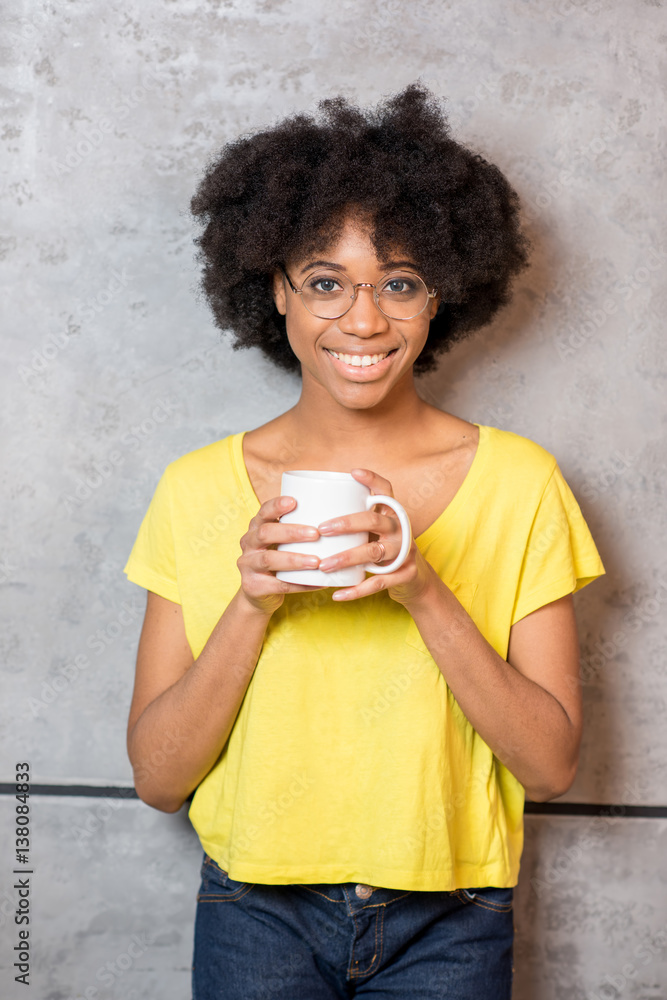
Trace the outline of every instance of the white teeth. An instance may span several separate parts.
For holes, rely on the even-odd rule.
[[[368,355],[360,356],[356,355],[338,354],[331,350],[327,349],[333,356],[347,364],[357,367],[367,367],[375,364],[387,357],[389,352],[381,354]]]

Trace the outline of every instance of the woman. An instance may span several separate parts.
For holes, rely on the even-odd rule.
[[[565,793],[575,776],[582,726],[577,633],[571,594],[605,572],[589,531],[553,456],[525,437],[458,418],[423,401],[414,382],[457,340],[486,324],[508,300],[512,280],[527,264],[528,243],[519,226],[517,196],[497,169],[453,140],[436,99],[415,84],[373,112],[362,112],[340,99],[322,102],[319,120],[301,114],[228,146],[210,166],[192,203],[193,213],[207,224],[200,239],[206,291],[219,327],[236,331],[235,348],[258,346],[271,362],[302,377],[301,395],[294,407],[261,427],[227,436],[171,463],[157,487],[125,571],[149,592],[127,735],[138,795],[167,813],[178,810],[196,788],[189,814],[205,851],[195,930],[193,985],[195,999],[277,997],[293,1000],[355,996],[509,998],[512,978],[513,898],[522,848],[524,795],[541,802]],[[290,584],[276,579],[276,571],[316,565],[326,571],[396,557],[401,542],[398,521],[388,506],[312,527],[280,522],[295,500],[279,496],[283,470],[326,469],[350,472],[374,493],[396,496],[407,509],[414,534],[409,556],[399,570],[341,589]],[[277,549],[279,543],[368,530],[369,542],[325,561]]]

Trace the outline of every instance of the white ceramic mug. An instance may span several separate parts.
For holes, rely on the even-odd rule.
[[[377,504],[386,504],[395,511],[402,528],[402,544],[398,556],[388,566],[380,566],[375,563],[361,564],[326,573],[318,569],[300,569],[275,572],[277,579],[296,584],[341,587],[358,585],[365,577],[365,573],[384,574],[392,572],[399,568],[408,556],[412,540],[412,532],[409,518],[403,506],[393,497],[371,494],[370,489],[348,473],[311,470],[293,470],[282,474],[281,495],[293,496],[297,505],[279,518],[281,522],[303,524],[315,527],[325,521],[368,510]],[[301,541],[278,544],[278,550],[318,556],[321,560],[369,541],[369,533],[364,531],[331,536],[321,535],[314,541]]]

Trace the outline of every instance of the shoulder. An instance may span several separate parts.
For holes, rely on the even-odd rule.
[[[164,478],[173,486],[183,486],[194,488],[207,481],[228,477],[233,474],[233,463],[234,441],[236,434],[231,434],[226,437],[186,453],[170,462],[165,469]]]
[[[481,424],[480,432],[485,434],[488,461],[492,469],[502,478],[509,478],[514,486],[518,487],[525,483],[538,484],[547,482],[557,467],[557,460],[554,455],[541,445],[533,440],[517,433]]]
[[[221,457],[229,450],[236,435],[232,434],[188,452],[171,461],[167,467],[172,472],[178,474],[190,472],[196,469],[207,468],[219,461]]]

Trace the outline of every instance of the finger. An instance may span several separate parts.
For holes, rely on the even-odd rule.
[[[382,494],[394,497],[392,485],[390,481],[371,470],[363,469],[355,469],[351,471],[353,476],[360,482],[369,487],[371,494],[379,495]],[[384,504],[380,504],[377,508],[384,514],[394,514],[392,508]]]
[[[390,510],[389,515],[373,508],[367,511],[361,511],[341,517],[333,518],[318,525],[317,530],[323,535],[350,534],[360,532],[371,532],[375,534],[389,534],[395,531],[398,521],[394,512]]]
[[[324,573],[366,563],[379,561],[383,553],[378,540],[374,540],[359,546],[357,546],[327,557],[320,562],[319,567]],[[382,562],[391,559],[384,546],[385,550]]]
[[[352,600],[371,595],[382,590],[398,586],[408,581],[410,572],[406,563],[390,574],[373,575],[368,577],[358,585],[337,590],[332,593],[332,598],[337,601]]]
[[[314,526],[272,521],[264,521],[255,528],[254,537],[258,547],[265,547],[276,544],[302,541],[316,541],[321,533]]]
[[[319,567],[319,558],[313,555],[267,548],[261,548],[249,553],[246,562],[253,572],[260,574],[274,574],[279,571],[314,569]]]
[[[393,496],[392,486],[390,481],[371,470],[365,469],[357,468],[351,470],[351,474],[360,482],[362,482],[371,489],[372,493]]]
[[[269,523],[280,523],[279,518],[293,508],[296,502],[294,498],[286,496],[278,496],[270,499],[261,504],[258,511],[249,521],[248,530],[244,538],[248,538],[264,524]]]
[[[284,514],[293,509],[296,503],[295,498],[286,495],[272,498],[264,502],[259,509],[253,520],[257,519],[260,524],[266,521],[276,521]]]
[[[339,601],[345,601],[352,600],[371,595],[385,589],[390,585],[388,581],[393,577],[393,573],[381,576],[374,576],[363,581],[362,583],[355,586],[337,590],[332,593],[332,599]]]
[[[285,583],[288,588],[287,593],[319,590],[326,589],[331,585],[324,584],[322,585],[305,585],[290,583]]]

